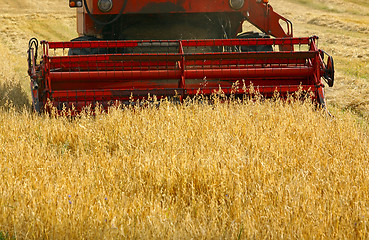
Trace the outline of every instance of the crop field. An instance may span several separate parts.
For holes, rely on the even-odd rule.
[[[334,88],[325,88],[331,118],[325,111],[316,110],[311,103],[291,99],[290,103],[278,100],[270,101],[254,100],[219,102],[216,98],[212,104],[197,100],[181,105],[163,101],[158,105],[123,110],[111,108],[109,114],[97,112],[93,117],[89,112],[75,118],[34,114],[30,109],[29,81],[27,75],[26,50],[30,37],[51,40],[68,40],[76,37],[75,12],[69,9],[65,0],[23,1],[0,0],[0,239],[290,239],[369,239],[369,3],[365,0],[270,0],[275,10],[290,19],[294,24],[295,36],[319,35],[319,47],[334,55],[336,66],[336,82]]]

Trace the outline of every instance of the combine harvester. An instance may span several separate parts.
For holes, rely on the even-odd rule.
[[[293,38],[293,29],[290,21],[276,13],[266,0],[73,0],[69,0],[69,6],[77,9],[77,28],[80,37],[68,42],[41,42],[42,56],[37,60],[38,44],[37,39],[31,39],[28,54],[29,71],[34,109],[38,112],[45,110],[49,102],[59,110],[65,108],[80,111],[86,106],[94,106],[98,103],[106,108],[117,101],[124,103],[154,95],[159,99],[165,97],[182,99],[199,94],[207,96],[221,89],[224,94],[242,95],[250,91],[243,86],[251,85],[265,97],[272,97],[277,90],[282,97],[301,89],[312,92],[317,103],[325,106],[323,78],[331,88],[334,81],[334,69],[332,57],[316,47],[317,37]],[[244,21],[248,21],[263,32],[242,32]]]

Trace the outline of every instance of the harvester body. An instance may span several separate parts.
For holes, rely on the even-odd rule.
[[[159,99],[165,97],[173,97],[181,99],[199,94],[210,95],[220,91],[224,94],[242,95],[249,92],[252,87],[266,97],[272,97],[277,90],[280,96],[285,96],[298,90],[311,92],[318,103],[324,105],[324,95],[322,77],[332,87],[334,76],[333,59],[316,46],[317,37],[293,38],[292,25],[290,21],[276,13],[266,0],[143,0],[139,1],[125,0],[70,0],[70,7],[77,7],[77,27],[80,37],[68,42],[41,42],[42,52],[41,60],[37,59],[37,42],[32,39],[29,50],[29,71],[31,82],[33,104],[36,111],[42,111],[49,102],[60,110],[64,108],[72,108],[79,112],[85,106],[100,104],[106,107],[117,102],[125,103],[155,95]],[[248,21],[263,32],[261,33],[242,32],[243,21]]]

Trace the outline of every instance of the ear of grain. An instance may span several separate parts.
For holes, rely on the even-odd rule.
[[[368,132],[359,127],[352,115],[336,113],[336,118],[331,118],[314,110],[311,104],[301,103],[285,104],[278,102],[259,102],[175,105],[171,103],[162,103],[159,108],[142,108],[122,111],[113,108],[108,115],[100,114],[94,118],[87,115],[73,120],[65,118],[54,118],[13,111],[0,110],[0,170],[0,230],[18,239],[37,238],[68,239],[123,238],[239,238],[310,238],[368,238],[368,212]]]
[[[25,103],[29,105],[28,85],[26,54],[28,39],[32,37],[53,41],[65,41],[75,37],[75,13],[67,7],[63,1],[47,0],[41,4],[31,0],[17,1],[0,0],[0,126],[0,238],[35,239],[45,238],[64,239],[171,238],[175,239],[202,238],[216,239],[285,238],[368,239],[368,121],[369,105],[368,68],[369,51],[368,44],[369,8],[367,0],[310,0],[272,0],[271,4],[277,12],[290,19],[294,24],[295,36],[302,37],[320,35],[319,47],[334,55],[337,71],[335,87],[327,90],[327,99],[335,118],[331,119],[315,111],[307,104],[255,103],[177,106],[169,103],[161,105],[160,109],[138,109],[130,111],[112,110],[108,116],[101,114],[95,118],[84,116],[72,121],[65,118],[51,118],[19,111]]]

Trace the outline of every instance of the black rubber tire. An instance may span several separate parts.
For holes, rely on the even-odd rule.
[[[244,52],[269,52],[273,51],[273,47],[269,45],[259,45],[255,46],[241,46],[241,51]],[[246,32],[238,35],[237,38],[243,39],[264,38],[270,38],[270,36],[264,33],[260,32]]]
[[[108,53],[107,49],[91,48],[75,48],[73,49],[69,49],[68,54],[69,56],[74,55],[84,55],[101,54],[106,54]],[[77,41],[100,41],[102,40],[93,36],[82,36],[71,40],[72,42]]]

